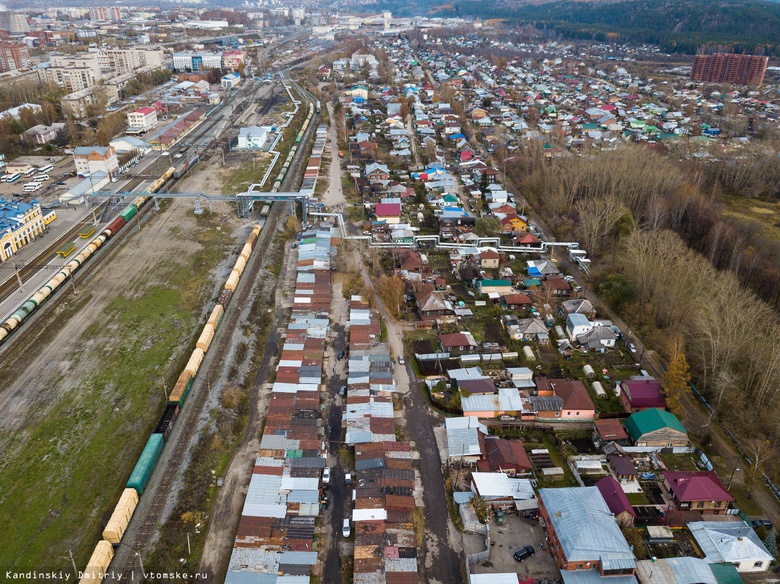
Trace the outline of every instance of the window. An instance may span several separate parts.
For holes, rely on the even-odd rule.
[[[696,507],[698,508],[702,508],[704,507],[704,503],[700,501],[701,502],[697,502]]]
[[[755,562],[753,567],[756,568],[763,568],[763,561],[759,561]]]

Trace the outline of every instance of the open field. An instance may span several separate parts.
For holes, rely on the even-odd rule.
[[[726,201],[722,211],[724,216],[745,223],[753,223],[757,226],[758,240],[780,242],[780,203],[774,203],[739,197],[730,197]]]
[[[68,298],[35,325],[42,328],[25,347],[17,346],[0,367],[0,405],[9,414],[0,421],[0,448],[4,453],[0,468],[0,515],[6,519],[0,526],[0,565],[7,568],[71,569],[67,550],[72,550],[77,566],[83,568],[164,404],[163,386],[170,390],[190,347],[207,298],[211,297],[214,270],[235,245],[230,236],[232,228],[206,216],[195,219],[187,202],[177,201],[142,226],[141,231],[104,258],[104,264],[81,287],[80,295]]]
[[[240,161],[235,159],[229,161],[228,165],[224,167],[219,167],[218,171],[223,178],[222,189],[222,194],[233,194],[246,191],[251,184],[260,182],[273,159],[273,155],[267,152],[259,152],[251,154],[247,154],[241,157]]]

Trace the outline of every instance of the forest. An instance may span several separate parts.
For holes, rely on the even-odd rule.
[[[777,317],[780,300],[780,238],[757,237],[754,224],[732,221],[725,212],[731,196],[776,204],[780,198],[780,163],[773,148],[760,148],[718,159],[675,160],[673,153],[659,153],[645,146],[635,145],[619,151],[602,152],[589,157],[546,158],[543,151],[531,145],[507,163],[507,174],[548,221],[557,238],[578,240],[594,262],[590,285],[636,330],[668,359],[684,344],[695,383],[709,399],[725,426],[758,450],[767,471],[775,464],[766,456],[780,445],[780,419],[769,405],[780,398],[780,326]]]
[[[700,45],[715,44],[727,47],[736,52],[759,52],[775,56],[780,55],[780,3],[758,0],[748,0],[739,3],[702,0],[626,0],[618,2],[580,2],[569,0],[530,3],[511,0],[493,0],[486,2],[469,0],[450,3],[423,3],[412,6],[405,0],[388,0],[383,5],[385,9],[403,12],[414,10],[442,16],[466,16],[486,19],[497,18],[520,24],[530,24],[540,29],[550,29],[567,38],[603,41],[618,41],[657,44],[664,52],[694,54]]]

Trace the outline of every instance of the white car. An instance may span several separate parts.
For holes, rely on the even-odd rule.
[[[636,345],[633,343],[628,343],[628,347],[629,349],[632,353],[636,353],[637,352]]]
[[[346,518],[343,520],[342,535],[346,538],[350,537],[351,533],[350,519]]]
[[[325,467],[323,470],[322,475],[322,480],[323,484],[329,484],[330,481],[331,471],[329,467]]]

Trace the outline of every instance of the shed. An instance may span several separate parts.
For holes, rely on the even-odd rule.
[[[587,379],[594,379],[596,378],[596,374],[593,368],[590,364],[586,364],[583,368],[583,372],[585,375]]]
[[[524,346],[522,350],[523,350],[523,354],[525,358],[529,361],[534,361],[537,359],[536,358],[531,347],[529,346]]]
[[[687,432],[674,414],[655,408],[635,413],[628,417],[625,424],[627,432],[637,446],[674,447],[682,447],[687,446],[688,442]]]

